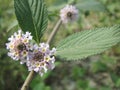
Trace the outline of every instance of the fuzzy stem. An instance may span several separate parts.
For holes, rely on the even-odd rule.
[[[59,30],[59,28],[62,23],[62,21],[60,19],[55,26],[47,41],[48,44],[50,44],[58,30]],[[34,74],[34,71],[31,71],[27,77],[21,89],[22,90],[27,90],[30,83],[33,78]]]

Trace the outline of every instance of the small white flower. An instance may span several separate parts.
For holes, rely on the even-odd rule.
[[[50,52],[51,55],[55,54],[56,50],[56,48],[52,48],[52,50]]]
[[[49,48],[49,45],[44,43],[40,43],[39,45],[35,44],[33,47],[33,51],[32,49],[31,53],[29,53],[28,57],[29,57],[26,63],[27,67],[28,65],[28,70],[30,71],[34,70],[34,71],[39,73],[41,76],[49,70],[51,70],[55,67],[54,63],[55,61],[55,57],[53,56],[55,53],[55,49],[54,47],[51,51]]]
[[[32,40],[32,38],[31,33],[27,32],[26,33],[25,35],[24,33],[24,37],[29,38],[27,39]]]
[[[25,33],[27,34],[23,34],[21,30],[18,30],[18,32],[15,32],[9,39],[8,37],[8,41],[10,42],[6,43],[6,48],[9,50],[8,55],[9,56],[14,60],[21,60],[20,64],[21,63],[22,64],[26,62],[26,59],[28,55],[28,53],[30,49],[30,40],[32,40],[32,38],[31,33],[27,32]]]
[[[63,22],[64,23],[73,22],[78,19],[78,11],[75,6],[71,5],[68,5],[66,6],[62,9],[60,11],[60,15],[61,19]]]

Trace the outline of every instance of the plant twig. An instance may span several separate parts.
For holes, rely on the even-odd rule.
[[[47,41],[47,42],[49,45],[52,41],[55,35],[59,29],[59,28],[62,23],[62,22],[63,21],[59,20],[53,30]]]
[[[50,44],[58,30],[59,30],[60,24],[61,26],[62,22],[60,19],[55,26],[47,41],[48,44]],[[21,89],[22,90],[27,90],[30,83],[34,75],[34,71],[31,71],[27,77]]]
[[[28,86],[32,79],[34,75],[34,71],[31,71],[27,77],[21,89],[22,90],[27,90],[28,88]]]

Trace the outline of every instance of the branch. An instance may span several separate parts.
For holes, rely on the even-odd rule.
[[[27,90],[30,82],[31,82],[32,79],[34,75],[34,71],[31,71],[27,77],[21,89],[22,90]]]

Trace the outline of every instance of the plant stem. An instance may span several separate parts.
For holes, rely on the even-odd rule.
[[[50,44],[58,30],[59,30],[60,24],[61,26],[62,22],[60,19],[55,26],[47,41],[48,44]],[[27,90],[30,83],[34,75],[34,71],[31,71],[27,77],[21,89],[22,90]]]
[[[31,71],[27,77],[21,89],[22,90],[27,90],[30,82],[31,82],[32,79],[34,75],[34,71]]]
[[[47,41],[47,42],[49,45],[52,41],[54,37],[59,29],[59,28],[62,23],[62,21],[60,19],[55,26],[52,32]]]

